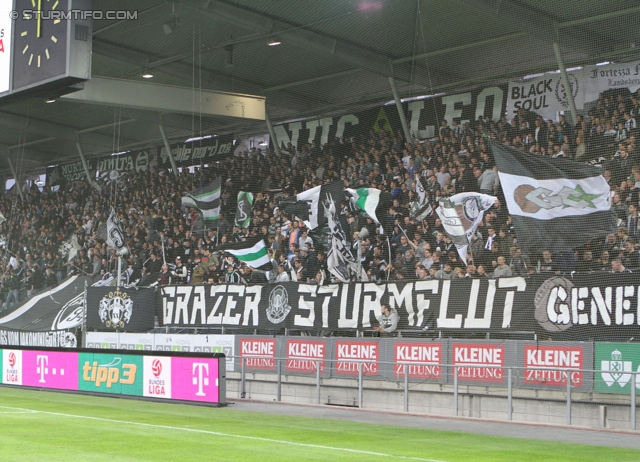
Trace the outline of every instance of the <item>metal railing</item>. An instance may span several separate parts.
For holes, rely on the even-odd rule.
[[[340,359],[308,359],[309,363],[315,363],[315,404],[321,404],[321,390],[324,379],[356,380],[357,386],[357,408],[364,408],[364,400],[365,382],[375,382],[377,378],[369,378],[364,375],[364,365],[375,363],[382,365],[402,366],[403,374],[402,387],[404,412],[409,412],[410,382],[409,366],[417,363],[354,360]],[[497,387],[506,390],[506,413],[508,422],[513,420],[514,399],[522,398],[514,395],[514,380],[518,375],[526,370],[532,370],[532,367],[524,367],[489,365],[464,365],[429,363],[425,362],[420,364],[426,366],[437,366],[443,369],[448,367],[453,379],[453,416],[459,416],[460,381],[465,379],[460,373],[461,367],[477,369],[499,369],[506,372],[506,386]],[[556,368],[536,367],[535,370],[560,372],[559,377],[566,382],[566,388],[562,387],[553,388],[557,391],[563,390],[566,397],[566,408],[565,421],[566,425],[572,425],[572,404],[577,402],[596,406],[603,401],[586,402],[582,400],[576,401],[572,398],[573,391],[584,393],[579,387],[573,386],[571,374],[576,373],[583,373],[594,374],[594,386],[596,382],[596,374],[608,373],[614,375],[622,373],[618,370],[605,370]],[[617,394],[601,394],[609,398],[606,402],[610,405],[629,407],[629,429],[636,430],[636,394],[640,389],[640,372],[625,371],[624,375],[631,375],[632,379],[628,380],[630,391],[622,404],[615,399],[625,395]],[[357,377],[322,377],[323,370],[322,363],[331,363],[355,363],[357,367]],[[246,359],[255,359],[250,356],[237,357],[229,356],[228,361],[240,362],[240,377],[239,394],[240,398],[247,398],[247,375]],[[275,364],[275,401],[282,401],[282,383],[283,372],[282,363],[286,362],[288,358],[270,358]],[[550,387],[537,387],[528,384],[526,390],[550,390]],[[466,382],[466,386],[486,387],[483,383],[476,384]],[[400,385],[401,379],[395,382]],[[504,395],[491,395],[495,397]],[[464,394],[472,394],[468,391]]]

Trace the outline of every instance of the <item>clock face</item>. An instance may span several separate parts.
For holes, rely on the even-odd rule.
[[[13,31],[14,35],[13,68],[13,89],[15,90],[35,84],[65,74],[67,57],[67,32],[69,20],[61,19],[55,15],[59,12],[69,11],[68,0],[16,0],[15,9],[20,12],[20,16],[15,22]],[[26,14],[24,10],[33,10],[33,15]],[[38,10],[41,14],[35,14]]]

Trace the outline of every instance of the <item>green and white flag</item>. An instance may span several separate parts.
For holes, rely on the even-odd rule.
[[[547,250],[555,252],[576,248],[590,241],[616,232],[616,217],[611,205],[610,187],[598,168],[568,159],[527,154],[514,148],[490,141],[490,146],[498,168],[500,180],[509,213],[512,217],[518,239],[518,244],[524,251]]]
[[[213,224],[218,221],[220,212],[221,180],[222,179],[218,178],[204,187],[186,194],[182,199],[182,205],[196,208],[201,212],[203,220],[209,224]]]
[[[386,215],[391,203],[391,197],[390,193],[381,191],[375,188],[360,188],[358,189],[346,189],[347,192],[351,194],[353,200],[358,208],[362,210],[379,225],[384,226]]]
[[[265,244],[262,238],[253,238],[243,242],[224,246],[223,250],[235,256],[239,260],[249,266],[257,269],[263,267],[270,269],[271,267],[271,261]]]
[[[252,214],[252,207],[254,202],[254,198],[252,192],[239,191],[237,199],[237,210],[235,218],[235,225],[242,228],[247,228],[251,222]]]

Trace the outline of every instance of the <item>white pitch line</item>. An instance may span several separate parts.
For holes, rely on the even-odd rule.
[[[27,409],[14,407],[0,406],[1,409],[9,409],[17,411],[25,411],[25,413],[34,413],[65,417],[83,419],[128,425],[133,425],[170,430],[174,430],[212,435],[231,438],[236,438],[295,446],[346,452],[372,456],[410,460],[414,460],[424,462],[445,462],[440,460],[396,455],[376,452],[312,444],[287,441],[260,437],[232,434],[204,430],[144,423],[140,422],[116,420],[96,417],[61,413]]]
[[[34,411],[9,411],[5,412],[0,412],[0,414],[30,414],[37,413]]]

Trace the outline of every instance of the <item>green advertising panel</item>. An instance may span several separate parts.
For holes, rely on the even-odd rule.
[[[0,348],[0,384],[3,383],[4,372],[3,365],[3,352]]]
[[[79,390],[87,391],[138,396],[143,396],[143,356],[133,356],[122,354],[80,353],[78,365],[79,369]]]
[[[595,380],[595,391],[603,393],[631,394],[631,386],[636,386],[636,395],[640,390],[640,379],[637,379],[632,372],[640,372],[640,344],[624,343],[596,343],[595,354],[595,370],[604,372],[597,372]]]

